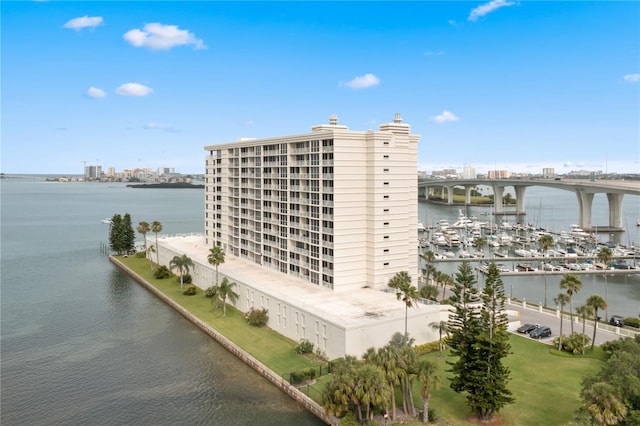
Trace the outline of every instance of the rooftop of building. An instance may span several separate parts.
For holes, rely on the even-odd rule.
[[[232,281],[254,285],[278,299],[347,328],[356,327],[361,324],[370,324],[372,320],[396,320],[405,316],[405,304],[398,300],[395,294],[367,288],[361,288],[342,291],[336,291],[309,283],[305,281],[269,268],[254,264],[226,253],[224,264],[218,266],[219,273],[229,277]],[[204,235],[185,235],[170,237],[160,237],[159,244],[170,248],[174,251],[186,254],[195,262],[209,266],[207,259],[210,247],[206,245]],[[417,302],[409,311],[409,317],[442,309],[441,305],[429,305]]]

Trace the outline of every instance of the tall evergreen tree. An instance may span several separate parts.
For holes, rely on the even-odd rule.
[[[456,360],[455,362],[447,361],[451,367],[448,371],[454,374],[449,383],[451,388],[458,393],[473,391],[477,377],[475,351],[474,346],[481,331],[480,310],[473,304],[479,300],[474,275],[469,263],[465,261],[458,268],[452,290],[451,302],[453,307],[449,320],[449,345],[453,356]]]
[[[129,213],[125,213],[122,224],[123,241],[124,247],[123,247],[125,252],[132,252],[135,248],[135,232],[132,225],[131,217]]]
[[[454,283],[452,300],[454,309],[449,320],[451,352],[458,360],[450,363],[453,375],[450,386],[453,390],[460,393],[466,392],[467,405],[482,420],[490,420],[503,406],[515,402],[507,386],[510,372],[501,362],[508,354],[510,349],[505,304],[504,286],[498,269],[494,262],[490,264],[484,288],[481,295],[482,305],[478,305],[479,297],[473,272],[468,262],[463,262],[458,269]]]
[[[111,220],[110,229],[109,239],[110,245],[110,249],[118,254],[122,254],[124,245],[123,241],[122,224],[122,216],[119,214],[114,214]]]
[[[494,262],[490,262],[484,289],[481,293],[482,307],[480,317],[482,332],[478,337],[476,347],[477,365],[483,367],[482,383],[475,388],[475,392],[468,395],[467,399],[472,410],[479,415],[482,420],[489,420],[503,407],[514,402],[511,391],[507,388],[507,384],[510,380],[510,370],[503,365],[503,360],[509,353],[510,349],[508,329],[508,318],[505,308],[506,299],[503,282],[498,269]]]

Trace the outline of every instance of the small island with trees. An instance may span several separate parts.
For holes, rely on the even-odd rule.
[[[129,184],[125,186],[135,188],[168,188],[189,189],[204,189],[204,184],[194,184],[187,182],[162,182],[164,183],[142,184]]]

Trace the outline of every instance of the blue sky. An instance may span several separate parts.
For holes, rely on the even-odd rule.
[[[233,142],[241,137],[271,137],[309,132],[312,125],[327,123],[331,113],[352,130],[376,129],[380,123],[390,122],[397,111],[421,138],[418,169],[429,171],[471,164],[480,172],[495,168],[538,173],[544,167],[554,167],[560,173],[581,169],[640,173],[640,2],[552,2],[495,0],[488,2],[82,2],[1,2],[2,94],[1,172],[10,173],[80,174],[84,162],[122,169],[140,167],[174,167],[178,173],[204,173],[204,145]]]

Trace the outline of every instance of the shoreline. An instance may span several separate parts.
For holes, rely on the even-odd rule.
[[[289,383],[265,365],[238,346],[235,343],[201,320],[147,281],[115,257],[110,255],[109,260],[132,278],[173,309],[193,324],[258,373],[310,412],[328,425],[339,425],[340,421],[336,418],[325,413],[321,406],[310,398],[297,388]]]

